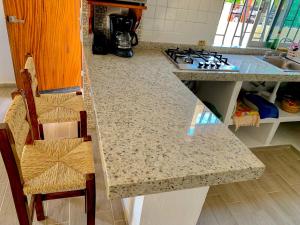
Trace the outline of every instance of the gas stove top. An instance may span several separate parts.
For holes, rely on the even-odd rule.
[[[168,49],[164,51],[167,56],[179,69],[184,70],[207,71],[225,71],[238,72],[239,68],[229,63],[228,58],[224,57],[216,52],[211,52],[204,50],[196,50],[190,49],[184,50],[178,48],[174,49]]]

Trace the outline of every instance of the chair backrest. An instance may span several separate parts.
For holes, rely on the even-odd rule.
[[[31,75],[27,69],[25,69],[20,72],[21,74],[22,87],[24,99],[26,103],[26,107],[31,126],[32,135],[34,140],[36,140],[40,139],[39,127],[37,113],[35,102],[35,98],[34,93],[32,89],[32,83]]]
[[[26,61],[24,68],[26,71],[27,69],[31,77],[31,82],[32,80],[31,86],[34,97],[35,97],[39,96],[38,85],[38,81],[36,75],[36,69],[33,57],[30,55],[28,55]]]
[[[0,150],[5,167],[7,172],[12,194],[18,218],[20,224],[29,225],[31,224],[32,213],[30,213],[27,200],[23,188],[24,180],[22,172],[20,163],[23,152],[24,145],[28,143],[31,144],[33,143],[33,139],[31,137],[30,126],[26,119],[28,117],[27,115],[26,104],[22,96],[14,93],[13,101],[8,110],[4,119],[4,123],[0,123]]]
[[[16,95],[13,100],[6,114],[4,119],[4,123],[0,124],[0,150],[5,164],[11,164],[6,166],[13,166],[14,163],[17,166],[20,177],[22,180],[22,174],[20,168],[20,163],[23,152],[23,148],[26,143],[30,140],[32,140],[31,135],[30,129],[30,125],[27,120],[27,114],[26,105],[21,95]]]

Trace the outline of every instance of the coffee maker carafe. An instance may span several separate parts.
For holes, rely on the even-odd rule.
[[[122,15],[115,14],[111,14],[110,17],[110,33],[111,39],[112,51],[115,55],[123,57],[131,57],[133,56],[133,52],[132,47],[137,45],[138,43],[138,39],[137,35],[133,30],[133,28],[135,24],[135,20],[133,17]]]

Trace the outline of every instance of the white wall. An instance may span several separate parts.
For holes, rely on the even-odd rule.
[[[166,192],[141,196],[133,197],[122,199],[123,206],[125,214],[125,218],[129,225],[195,225],[197,222],[199,217],[209,189],[209,187],[197,187],[199,188],[186,189],[175,191]]]
[[[141,28],[141,38],[143,41],[162,42],[176,43],[193,44],[197,44],[199,40],[206,40],[207,44],[212,45],[223,6],[224,0],[148,0],[147,3],[148,9],[144,11]]]
[[[14,74],[13,67],[10,50],[6,26],[5,17],[3,9],[3,4],[1,0],[0,3],[0,84],[3,83],[15,83],[15,79]]]

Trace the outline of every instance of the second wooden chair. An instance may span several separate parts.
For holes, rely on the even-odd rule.
[[[86,131],[87,123],[86,113],[84,110],[84,106],[82,94],[81,92],[71,93],[47,94],[40,94],[39,91],[34,60],[32,56],[28,55],[26,61],[24,70],[21,73],[21,79],[23,82],[23,88],[25,92],[29,107],[35,106],[35,112],[30,115],[32,120],[34,133],[38,132],[41,139],[44,139],[43,124],[51,123],[72,122],[78,121],[78,137],[83,136]]]

